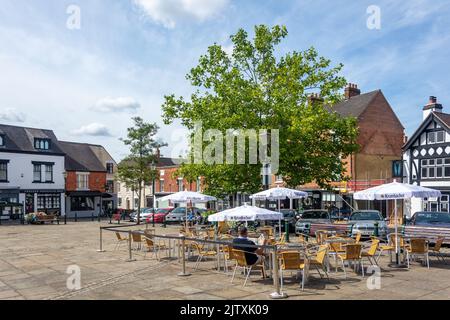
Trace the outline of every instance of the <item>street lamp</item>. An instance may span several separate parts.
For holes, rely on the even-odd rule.
[[[152,215],[152,223],[153,229],[155,226],[155,215],[156,211],[154,210],[155,208],[155,173],[156,167],[154,163],[154,161],[152,161],[152,163],[150,167],[152,172],[152,188],[153,206],[153,211],[154,211]]]

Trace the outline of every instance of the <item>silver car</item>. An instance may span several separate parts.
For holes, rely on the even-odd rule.
[[[174,222],[184,222],[186,218],[186,207],[177,207],[168,214],[165,218],[167,223]],[[197,208],[193,208],[194,217],[194,221],[197,214],[197,213],[201,213],[205,211],[202,209]],[[191,209],[189,208],[187,213],[188,219],[191,217]]]
[[[386,221],[378,210],[362,210],[358,211],[354,211],[349,218],[348,222],[352,227],[352,236],[359,232],[364,237],[369,237],[374,235],[375,228],[375,224],[378,223],[378,236],[383,238],[387,237],[388,231]]]

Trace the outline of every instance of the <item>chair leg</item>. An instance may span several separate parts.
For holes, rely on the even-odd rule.
[[[304,286],[306,274],[305,273],[305,269],[303,269],[302,272],[302,277],[301,290],[304,291]]]
[[[234,269],[231,281],[232,284],[233,282],[235,277],[236,271],[238,267],[237,263]]]
[[[429,260],[429,256],[427,252],[426,255],[427,268],[430,269]]]
[[[362,259],[361,258],[360,263],[362,274],[363,279],[365,275],[364,270],[364,264]]]
[[[342,260],[342,265],[344,273],[345,279],[347,279],[347,276],[345,266],[344,260]]]
[[[252,270],[252,265],[249,269],[244,282],[243,286],[244,288],[246,284]]]

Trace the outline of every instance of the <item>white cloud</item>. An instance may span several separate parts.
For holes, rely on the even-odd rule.
[[[26,117],[25,116],[24,114],[20,112],[15,109],[11,108],[7,108],[3,110],[0,110],[0,119],[1,121],[16,122],[24,122]]]
[[[72,131],[73,135],[94,136],[111,136],[111,134],[106,126],[100,123],[91,123],[80,128]]]
[[[107,97],[97,101],[93,108],[95,111],[104,112],[130,112],[134,113],[140,108],[140,104],[132,97],[119,97],[115,98]]]
[[[175,27],[178,21],[186,19],[193,19],[199,21],[203,21],[216,15],[225,8],[229,0],[133,0],[154,22],[161,24],[165,27],[171,29]]]

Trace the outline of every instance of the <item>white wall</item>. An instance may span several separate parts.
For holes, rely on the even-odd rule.
[[[64,156],[56,156],[35,154],[15,153],[0,153],[0,159],[5,160],[9,160],[8,167],[8,179],[9,183],[0,183],[0,187],[5,188],[36,189],[65,189],[64,176]],[[53,183],[33,183],[33,166],[32,161],[43,162],[54,162],[53,171]],[[45,173],[45,167],[42,165],[42,177]]]

